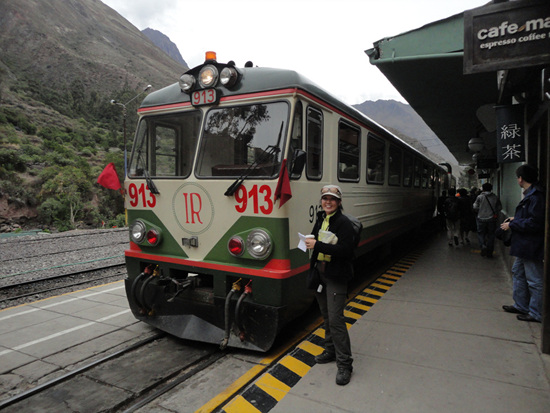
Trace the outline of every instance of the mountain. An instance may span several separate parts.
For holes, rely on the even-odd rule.
[[[0,0],[0,232],[12,231],[19,226],[59,230],[102,225],[124,225],[124,206],[120,194],[100,187],[95,181],[107,163],[113,162],[122,178],[125,148],[130,147],[136,120],[136,110],[145,86],[151,84],[154,90],[175,83],[188,68],[185,64],[176,62],[133,25],[99,0]],[[118,104],[112,106],[111,101],[126,102],[126,111]]]
[[[456,160],[446,147],[426,124],[423,120],[409,105],[393,100],[378,100],[376,101],[367,101],[353,106],[358,110],[376,122],[385,127],[405,141],[437,162],[447,162],[453,165],[453,169],[458,168],[458,164]]]
[[[31,83],[35,87],[53,90],[68,89],[77,82],[86,93],[93,91],[107,95],[126,86],[135,90],[150,84],[159,88],[175,82],[187,68],[185,63],[177,63],[162,51],[145,35],[115,11],[99,0],[10,0],[0,2],[0,68],[5,72],[4,81]]]
[[[159,31],[149,28],[147,28],[141,31],[145,35],[158,47],[164,51],[173,59],[184,66],[188,66],[182,57],[177,47],[170,39],[170,38]]]

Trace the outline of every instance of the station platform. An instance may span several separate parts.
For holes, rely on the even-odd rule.
[[[476,240],[470,245],[449,247],[444,233],[437,236],[416,254],[408,268],[404,268],[397,280],[349,329],[354,360],[351,382],[345,386],[335,385],[336,363],[315,364],[312,357],[321,352],[320,341],[311,340],[297,345],[309,361],[281,362],[292,369],[299,364],[302,368],[301,376],[292,386],[284,385],[277,379],[258,379],[259,386],[278,401],[267,410],[255,402],[257,410],[244,410],[237,402],[226,406],[224,411],[268,411],[272,413],[307,412],[323,413],[376,412],[424,412],[531,412],[550,412],[550,356],[541,353],[541,324],[516,320],[516,315],[502,311],[502,304],[512,304],[511,276],[500,250],[492,259],[480,257]]]

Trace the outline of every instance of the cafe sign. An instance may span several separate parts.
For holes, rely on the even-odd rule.
[[[520,1],[492,4],[464,12],[464,73],[467,74],[517,68],[550,63],[550,0]]]

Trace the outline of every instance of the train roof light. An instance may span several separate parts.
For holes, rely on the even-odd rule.
[[[244,243],[243,239],[238,236],[235,236],[231,237],[228,243],[228,249],[231,255],[236,256],[236,257],[241,256],[244,252]]]
[[[201,87],[204,88],[214,87],[218,81],[219,73],[217,68],[213,65],[205,65],[200,71],[198,80]]]
[[[207,51],[205,54],[205,62],[211,60],[217,61],[215,60],[217,59],[216,52],[211,51]]]
[[[271,237],[269,235],[266,231],[259,229],[251,231],[247,238],[247,250],[249,254],[253,257],[257,259],[264,259],[271,253],[272,245]]]
[[[195,83],[195,79],[192,75],[188,74],[184,74],[180,77],[179,81],[180,87],[183,92],[190,92],[193,87]]]
[[[223,86],[228,87],[228,88],[233,86],[236,82],[238,78],[238,73],[237,71],[234,67],[228,66],[221,71],[220,77],[220,81]]]

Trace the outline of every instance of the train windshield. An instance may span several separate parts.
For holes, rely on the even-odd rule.
[[[284,134],[289,114],[289,106],[285,101],[215,109],[210,110],[207,114],[197,161],[196,175],[200,177],[220,177],[237,178],[243,176],[263,177],[267,178],[276,176],[279,172],[284,142]]]
[[[190,175],[197,144],[202,116],[199,110],[171,115],[149,116],[142,119],[139,125],[135,140],[134,147],[129,169],[129,177],[186,177]]]

